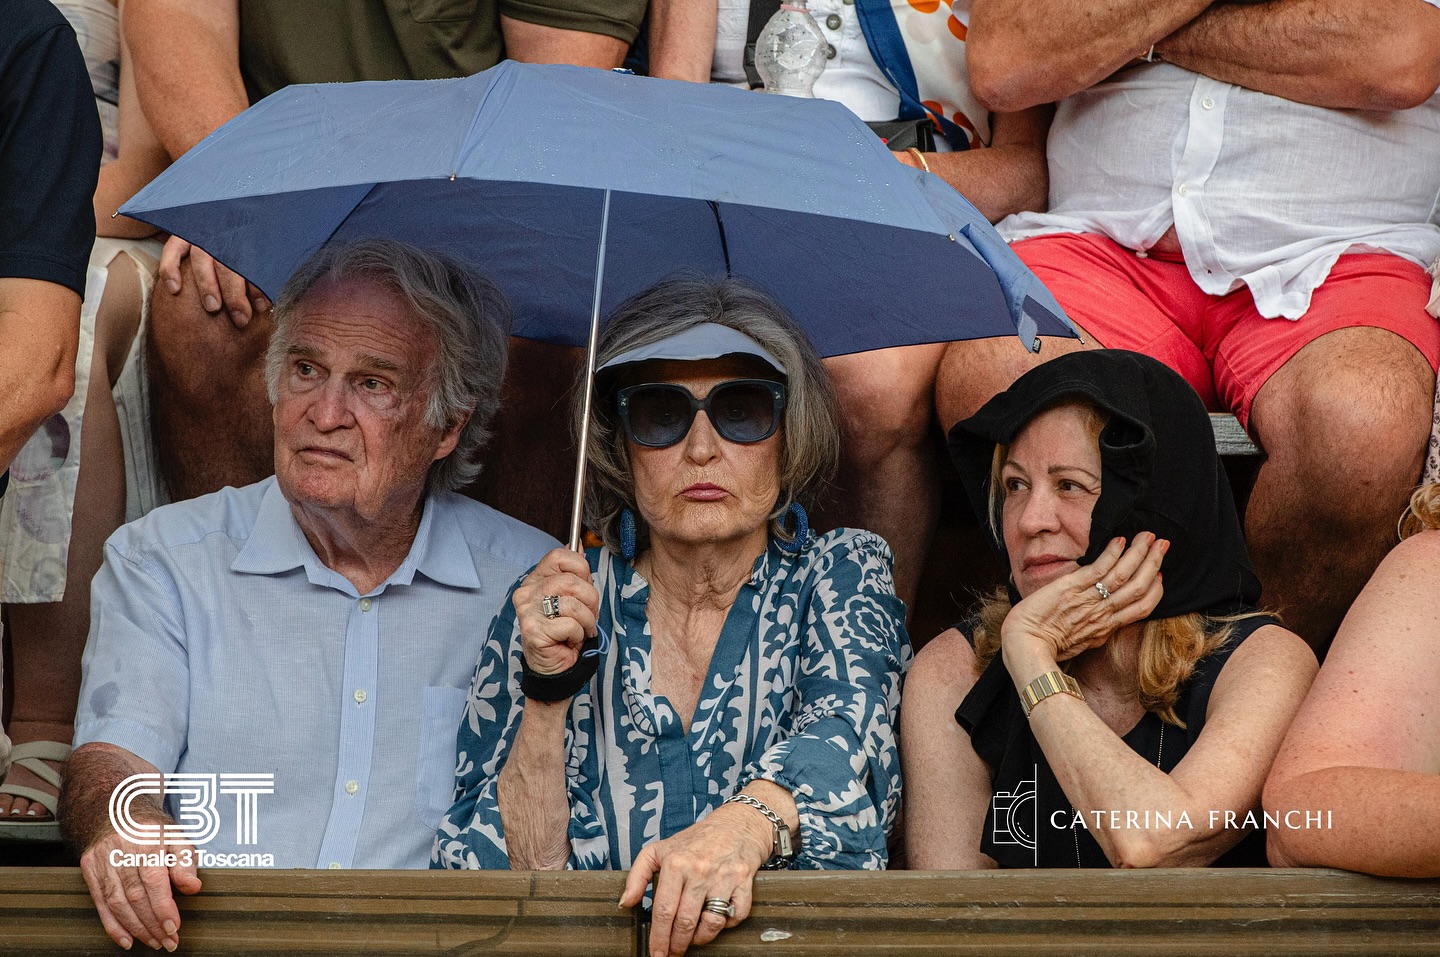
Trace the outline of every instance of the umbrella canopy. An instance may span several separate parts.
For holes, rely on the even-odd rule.
[[[208,136],[120,210],[199,246],[275,299],[291,273],[326,241],[383,236],[449,252],[471,262],[503,288],[515,310],[515,336],[584,346],[592,316],[681,268],[750,279],[786,305],[825,357],[902,345],[1017,334],[1030,347],[1036,335],[1075,335],[1059,306],[971,205],[938,178],[901,165],[847,108],[827,101],[761,95],[727,87],[660,80],[576,67],[505,63],[465,79],[290,86],[258,103]],[[596,266],[603,233],[608,239],[601,286]]]

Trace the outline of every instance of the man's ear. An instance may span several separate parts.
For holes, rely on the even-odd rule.
[[[473,405],[472,408],[461,416],[453,419],[442,435],[432,461],[439,461],[453,452],[457,445],[462,432],[472,418],[474,410]]]

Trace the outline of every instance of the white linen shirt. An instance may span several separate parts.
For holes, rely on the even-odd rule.
[[[557,541],[483,504],[446,491],[430,496],[409,554],[389,579],[365,596],[317,558],[273,478],[164,507],[118,530],[105,546],[105,562],[92,587],[92,625],[85,655],[74,745],[105,741],[134,753],[164,772],[274,774],[274,793],[257,797],[254,845],[237,842],[236,798],[221,793],[215,804],[220,830],[201,850],[216,855],[272,854],[278,868],[425,868],[439,819],[453,800],[457,731],[466,703],[469,678],[494,616],[515,580]]]
[[[1393,112],[1325,109],[1301,104],[1218,81],[1167,63],[1134,67],[1060,102],[1049,136],[1050,211],[1012,215],[997,226],[1008,241],[1055,233],[1099,233],[1132,250],[1149,250],[1173,224],[1192,278],[1204,292],[1220,296],[1247,284],[1261,316],[1297,319],[1308,310],[1312,294],[1345,250],[1387,252],[1427,266],[1440,254],[1440,227],[1435,224],[1440,191],[1440,94],[1415,108]]]

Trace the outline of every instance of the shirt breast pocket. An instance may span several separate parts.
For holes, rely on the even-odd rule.
[[[455,772],[457,760],[457,733],[467,700],[468,689],[443,686],[425,687],[422,700],[423,710],[417,764],[416,810],[420,820],[426,827],[435,828],[443,815],[452,805],[456,779]]]

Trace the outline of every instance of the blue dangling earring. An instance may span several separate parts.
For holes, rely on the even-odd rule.
[[[636,524],[634,514],[629,508],[623,508],[619,516],[619,534],[622,557],[628,562],[633,562],[636,554]]]
[[[793,523],[794,529],[794,539],[789,542],[782,540],[777,541],[778,546],[784,551],[790,554],[798,554],[809,545],[811,535],[806,512],[798,502],[792,501],[781,517],[780,525],[783,529]]]

